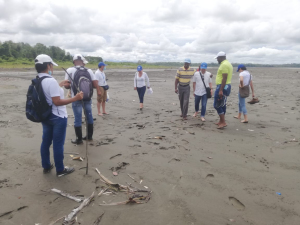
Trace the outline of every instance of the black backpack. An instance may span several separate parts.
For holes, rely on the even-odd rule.
[[[72,87],[72,89],[75,96],[77,93],[77,86],[80,92],[81,90],[83,93],[83,101],[90,101],[93,95],[93,86],[91,77],[88,71],[89,70],[84,67],[75,67],[77,70],[74,75]]]
[[[52,106],[51,106],[47,103],[45,95],[43,91],[42,84],[41,85],[42,80],[46,78],[51,78],[46,76],[45,76],[41,78],[37,76],[35,79],[33,79],[31,84],[28,89],[27,95],[26,106],[26,118],[33,122],[40,122],[44,121],[48,119],[52,112]]]

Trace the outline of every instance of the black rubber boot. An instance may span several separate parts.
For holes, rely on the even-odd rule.
[[[88,124],[88,139],[89,141],[93,140],[92,135],[93,137],[93,124]],[[86,136],[81,139],[86,140]]]
[[[75,128],[76,140],[73,141],[73,140],[70,141],[74,144],[75,144],[79,145],[83,143],[82,138],[82,127],[73,127]]]

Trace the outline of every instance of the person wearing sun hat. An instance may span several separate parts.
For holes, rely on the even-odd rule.
[[[150,83],[149,78],[147,74],[148,73],[143,72],[143,69],[141,65],[140,65],[138,66],[137,67],[137,72],[135,73],[134,82],[134,90],[137,90],[140,102],[140,110],[143,110],[144,97],[146,90],[146,82],[148,90],[150,87]]]
[[[185,121],[187,118],[188,108],[189,104],[190,92],[190,81],[194,75],[195,71],[196,70],[190,67],[191,61],[188,57],[184,61],[184,66],[179,68],[175,77],[175,93],[178,94],[179,99],[180,103],[181,112],[181,116]]]
[[[69,174],[73,172],[75,168],[69,167],[65,167],[63,162],[64,156],[64,144],[66,135],[67,121],[68,113],[67,115],[66,105],[73,102],[81,100],[83,97],[83,92],[78,93],[73,97],[68,99],[64,99],[64,91],[61,87],[68,85],[70,81],[66,80],[59,83],[52,77],[53,71],[53,65],[58,66],[51,58],[50,56],[43,54],[36,56],[35,63],[35,68],[38,74],[38,77],[43,79],[41,83],[46,99],[47,103],[51,106],[52,104],[52,113],[48,119],[42,122],[43,130],[42,142],[40,150],[42,165],[44,169],[44,173],[49,173],[53,167],[50,161],[50,147],[53,141],[53,153],[57,176],[61,176]]]
[[[233,70],[233,68],[231,64],[226,58],[226,53],[221,51],[222,52],[219,52],[215,58],[218,62],[220,65],[217,72],[216,79],[216,85],[217,85],[214,96],[214,107],[217,111],[219,116],[219,122],[215,124],[218,125],[217,129],[222,129],[227,126],[226,121],[225,123],[226,105],[227,98],[230,94],[231,90],[231,82]]]

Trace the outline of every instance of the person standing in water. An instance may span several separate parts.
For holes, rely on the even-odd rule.
[[[134,82],[134,90],[137,90],[140,102],[140,110],[143,110],[144,97],[146,90],[146,84],[147,82],[147,86],[148,90],[150,88],[150,84],[148,75],[144,72],[143,73],[143,69],[141,65],[140,64],[137,68],[137,71],[135,75]]]

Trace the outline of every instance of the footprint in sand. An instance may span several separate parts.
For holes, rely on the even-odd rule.
[[[206,178],[214,178],[214,175],[212,174],[207,174]]]
[[[204,160],[200,160],[200,162],[202,162],[206,164],[210,165],[210,163]]]
[[[245,205],[239,201],[239,200],[234,197],[229,197],[229,200],[231,203],[237,210],[241,211],[245,210]]]

